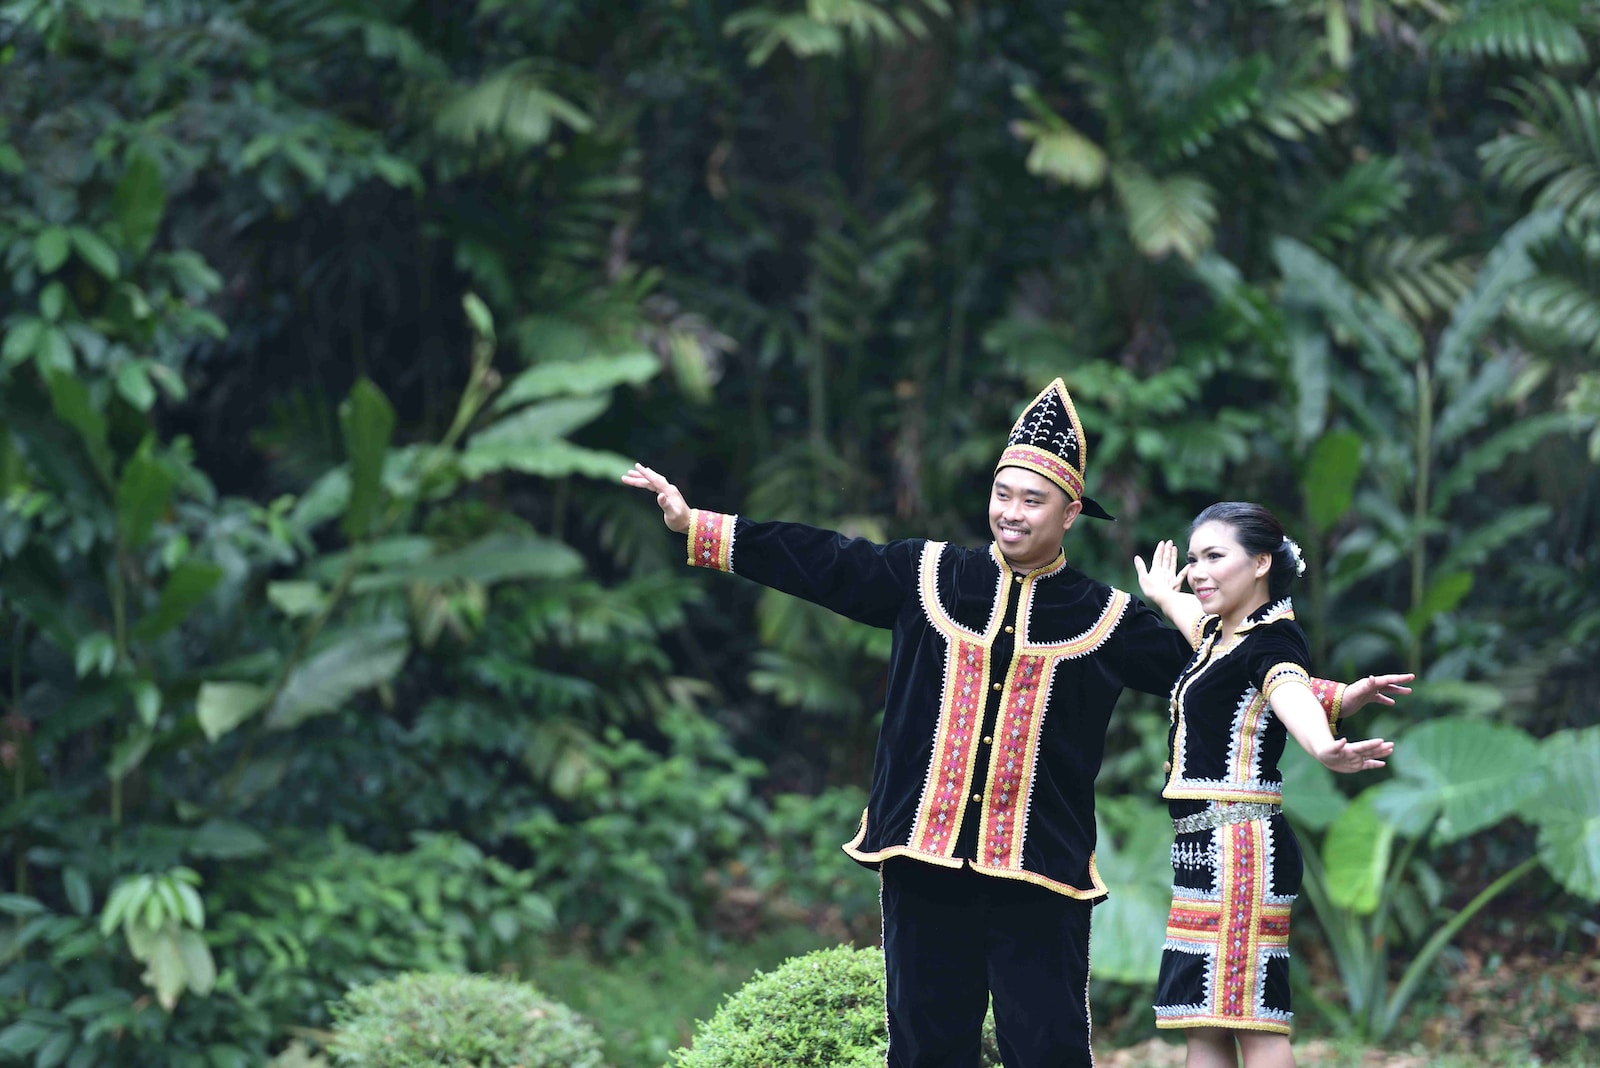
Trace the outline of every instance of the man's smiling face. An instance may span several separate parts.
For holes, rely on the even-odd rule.
[[[1050,564],[1059,552],[1062,537],[1081,511],[1081,503],[1069,500],[1065,492],[1042,475],[1024,468],[1004,467],[995,474],[989,505],[989,524],[997,545],[1011,567],[1021,571],[1029,571]]]

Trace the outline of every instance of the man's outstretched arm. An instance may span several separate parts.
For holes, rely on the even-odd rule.
[[[685,536],[687,564],[736,574],[779,591],[811,601],[848,618],[879,627],[892,627],[901,606],[917,590],[918,570],[924,541],[903,540],[882,544],[806,524],[783,522],[756,522],[745,517],[688,507],[680,490],[658,472],[638,463],[621,477],[625,484],[653,492],[668,528]]]

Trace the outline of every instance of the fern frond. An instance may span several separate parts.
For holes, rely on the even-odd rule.
[[[1348,96],[1336,90],[1312,86],[1301,86],[1266,91],[1256,113],[1256,121],[1272,134],[1285,140],[1298,141],[1306,134],[1316,135],[1350,117],[1354,112],[1354,104]]]
[[[1360,233],[1396,215],[1404,205],[1411,191],[1404,177],[1404,166],[1397,158],[1373,157],[1353,165],[1335,180],[1319,190],[1313,200],[1300,214],[1300,226],[1311,244],[1325,251],[1333,244],[1352,240]]]
[[[1478,58],[1500,58],[1539,63],[1547,67],[1561,67],[1588,63],[1590,53],[1584,41],[1582,5],[1572,0],[1499,0],[1464,13],[1460,20],[1437,35],[1436,45],[1440,53]]]
[[[1535,206],[1555,208],[1574,218],[1591,219],[1600,216],[1600,93],[1560,83],[1547,75],[1534,79],[1521,79],[1508,98],[1522,117],[1528,129],[1505,133],[1479,149],[1486,173],[1519,194],[1538,190]]]
[[[1552,352],[1586,351],[1600,354],[1600,226],[1569,220],[1557,234],[1529,249],[1538,273],[1514,291],[1507,305],[1507,314],[1524,338],[1539,349]]]
[[[1359,274],[1368,290],[1387,310],[1415,326],[1420,326],[1452,306],[1469,291],[1473,280],[1472,268],[1464,260],[1448,260],[1449,239],[1439,236],[1420,238],[1407,235],[1381,236],[1370,239],[1362,249]]]
[[[519,60],[456,93],[439,111],[435,120],[436,130],[441,136],[467,144],[498,140],[511,146],[523,148],[541,145],[548,141],[558,123],[579,133],[588,132],[594,122],[581,108],[546,88],[547,75],[530,61]]]
[[[762,8],[738,12],[724,23],[724,33],[729,36],[742,36],[748,48],[747,61],[752,68],[762,66],[781,47],[801,59],[821,55],[838,55],[844,48],[844,37],[837,26],[819,22],[803,14],[777,14]]]
[[[1053,110],[1032,87],[1020,85],[1014,88],[1014,96],[1036,117],[1032,120],[1015,120],[1010,128],[1013,135],[1032,144],[1025,166],[1029,173],[1048,177],[1072,186],[1085,189],[1097,188],[1104,180],[1108,167],[1107,155],[1103,149]]]
[[[1159,160],[1168,161],[1194,156],[1213,143],[1219,133],[1248,121],[1260,103],[1268,62],[1263,55],[1240,61],[1217,62],[1213,57],[1177,50],[1162,49],[1147,53],[1147,62],[1161,65],[1161,73],[1147,72],[1138,81],[1156,91],[1148,100],[1154,113],[1154,141]]]
[[[1155,178],[1136,168],[1122,168],[1113,173],[1114,183],[1128,217],[1130,234],[1136,246],[1148,257],[1159,259],[1172,252],[1191,262],[1210,247],[1217,215],[1216,192],[1206,181],[1192,175],[1178,174]]]
[[[805,12],[776,12],[763,7],[744,10],[728,18],[722,27],[725,35],[743,37],[748,47],[747,60],[751,67],[762,66],[780,47],[800,58],[841,55],[848,40],[863,44],[876,43],[891,47],[903,44],[909,38],[924,38],[929,32],[929,23],[915,3],[887,5],[876,0],[807,0]],[[951,11],[946,0],[920,0],[920,6],[939,17],[947,17]]]

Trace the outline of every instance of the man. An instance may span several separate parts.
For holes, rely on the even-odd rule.
[[[1061,539],[1079,517],[1113,518],[1083,493],[1086,452],[1081,423],[1063,383],[1058,378],[1022,412],[997,463],[988,510],[993,544],[977,550],[917,538],[878,544],[799,524],[762,522],[688,507],[677,487],[641,464],[622,477],[626,484],[654,491],[668,528],[688,535],[688,563],[738,574],[894,633],[868,807],[846,853],[881,874],[890,1066],[894,1068],[977,1068],[983,1019],[992,993],[1001,1056],[1007,1068],[1050,1068],[1092,1064],[1088,997],[1090,904],[1108,892],[1095,867],[1094,779],[1099,771],[1110,713],[1124,686],[1165,697],[1192,654],[1189,642],[1142,603],[1067,566]],[[1383,696],[1401,677],[1370,678],[1348,688],[1320,681],[1317,690],[1332,714]]]

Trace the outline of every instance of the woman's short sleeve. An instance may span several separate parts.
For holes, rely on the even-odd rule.
[[[1276,687],[1289,682],[1296,682],[1311,689],[1312,683],[1309,667],[1309,646],[1303,631],[1292,621],[1283,620],[1258,627],[1244,645],[1251,683],[1269,700]]]

